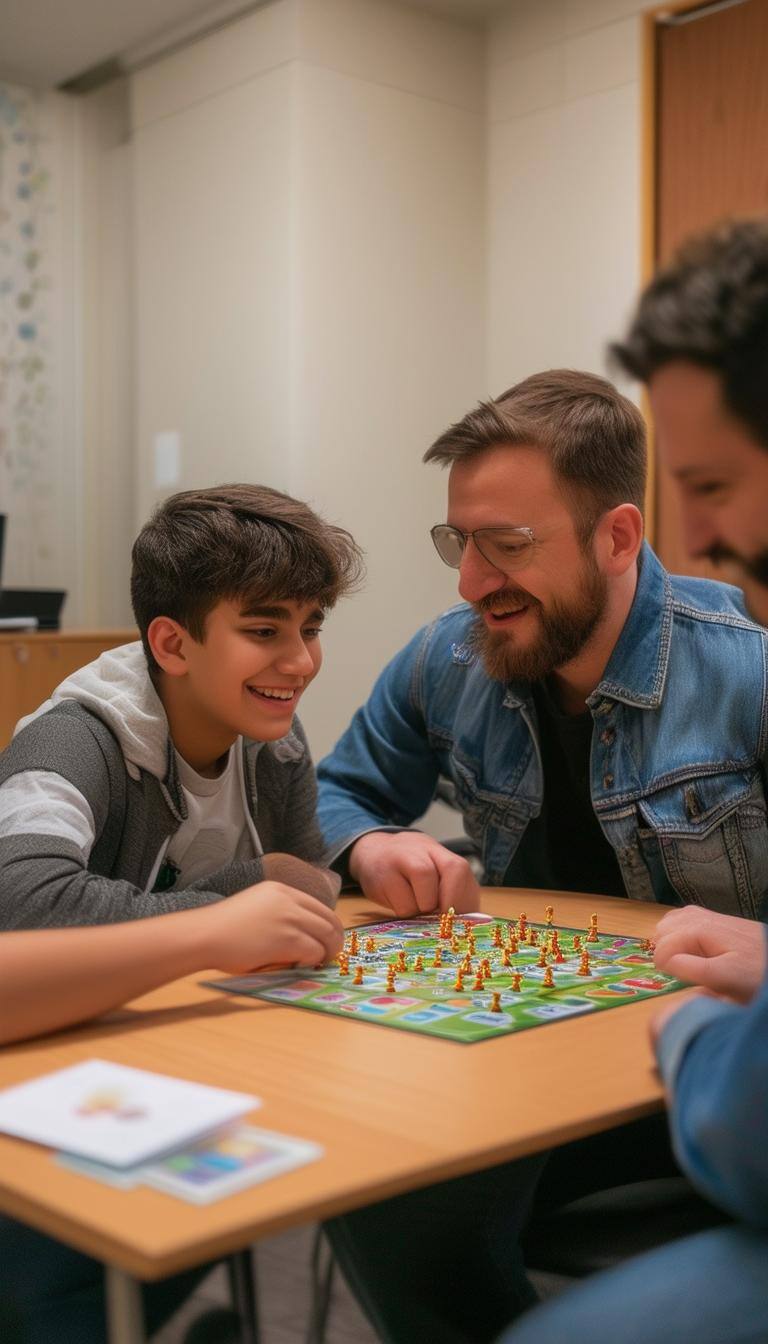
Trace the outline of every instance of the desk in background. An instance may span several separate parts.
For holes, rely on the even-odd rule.
[[[14,726],[22,716],[31,712],[47,699],[53,690],[64,678],[108,649],[133,641],[138,637],[135,630],[111,629],[107,630],[77,630],[0,633],[0,750],[10,741]]]
[[[179,980],[88,1026],[0,1050],[0,1087],[6,1087],[93,1056],[260,1096],[264,1106],[253,1115],[256,1124],[321,1143],[326,1153],[320,1161],[205,1207],[195,1207],[149,1189],[122,1192],[57,1167],[48,1150],[0,1135],[0,1209],[107,1263],[112,1343],[139,1344],[143,1339],[137,1279],[153,1280],[242,1248],[261,1237],[432,1183],[537,1152],[647,1115],[662,1108],[663,1096],[647,1035],[648,1020],[660,1004],[655,998],[469,1046],[219,993],[201,986],[204,975]],[[525,908],[531,921],[543,921],[545,904],[553,903],[556,923],[586,928],[596,910],[601,930],[648,936],[666,907],[613,898],[486,888],[481,909],[492,915],[514,917]],[[348,927],[382,918],[382,911],[360,897],[342,898],[339,909]]]

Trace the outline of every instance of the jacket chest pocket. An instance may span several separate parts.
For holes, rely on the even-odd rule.
[[[454,788],[455,805],[462,815],[464,829],[482,859],[486,880],[493,884],[501,882],[530,817],[529,813],[512,799],[492,794],[480,784],[472,768],[454,755],[450,764],[450,777]]]
[[[756,772],[706,777],[680,783],[650,795],[638,804],[641,821],[639,836],[641,847],[659,853],[668,881],[683,902],[697,904],[714,911],[751,918],[759,918],[768,888],[768,834],[764,790],[761,777]]]

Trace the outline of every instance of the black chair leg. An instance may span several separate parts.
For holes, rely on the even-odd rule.
[[[233,1305],[240,1318],[242,1344],[260,1344],[260,1335],[257,1288],[254,1262],[251,1247],[228,1256],[227,1268]]]
[[[335,1262],[332,1250],[323,1235],[322,1228],[318,1226],[314,1239],[311,1260],[311,1294],[310,1315],[306,1340],[306,1344],[324,1344],[331,1302],[335,1266]]]

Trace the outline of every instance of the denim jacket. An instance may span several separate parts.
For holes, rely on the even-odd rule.
[[[706,580],[668,576],[648,544],[643,547],[635,599],[602,679],[586,703],[592,714],[591,793],[596,816],[616,854],[628,897],[674,904],[695,903],[727,913],[760,918],[768,889],[768,829],[766,819],[766,631],[746,618],[740,590]],[[405,828],[426,811],[440,777],[452,781],[466,831],[481,855],[486,884],[501,885],[528,822],[541,811],[544,785],[535,709],[527,683],[500,683],[489,678],[472,644],[473,610],[461,603],[419,632],[382,672],[368,700],[319,770],[319,818],[331,860],[367,830]]]
[[[670,1123],[675,1152],[679,1162],[695,1187],[707,1198],[739,1219],[768,1230],[768,1151],[765,1140],[768,1088],[768,975],[748,1005],[740,1006],[701,995],[683,1004],[666,1023],[655,1046],[659,1066],[670,1101]]]

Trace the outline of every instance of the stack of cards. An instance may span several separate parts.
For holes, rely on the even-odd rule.
[[[91,1060],[0,1092],[0,1131],[64,1150],[57,1159],[69,1168],[127,1190],[142,1182],[197,1203],[205,1203],[318,1158],[323,1151],[316,1145],[234,1123],[261,1104],[255,1096],[205,1086],[98,1060]]]
[[[93,1177],[121,1189],[130,1189],[143,1184],[197,1204],[207,1204],[322,1157],[323,1149],[312,1143],[246,1125],[235,1125],[227,1129],[147,1165],[120,1170],[64,1154],[57,1154],[59,1164],[79,1173]]]
[[[99,1060],[92,1059],[0,1092],[0,1131],[61,1149],[118,1168],[134,1166],[232,1122],[260,1105],[258,1097],[227,1091]]]

